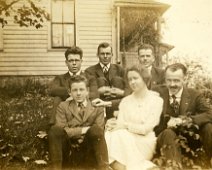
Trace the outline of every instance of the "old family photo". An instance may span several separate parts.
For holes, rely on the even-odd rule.
[[[0,146],[0,169],[7,170],[29,170],[33,169],[50,170],[68,169],[73,170],[153,170],[212,169],[212,88],[211,71],[212,17],[211,13],[212,7],[212,0],[96,0],[0,0]]]

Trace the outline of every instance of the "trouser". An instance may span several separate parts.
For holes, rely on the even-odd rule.
[[[65,166],[74,166],[87,169],[91,167],[94,167],[100,169],[105,169],[109,167],[108,158],[108,153],[103,130],[96,125],[92,125],[85,135],[83,142],[78,147],[74,149],[72,148],[72,144],[76,143],[76,140],[70,139],[64,129],[60,127],[56,126],[52,126],[49,132],[49,150],[50,158],[52,165],[52,169],[60,169]]]
[[[179,143],[175,140],[178,138],[176,133],[171,129],[166,129],[160,133],[157,140],[157,152],[160,152],[161,148],[162,148],[164,156],[168,159],[176,161],[181,163],[182,155]],[[211,158],[212,156],[212,123],[207,123],[201,127],[199,132],[200,134],[201,143],[208,157]],[[166,146],[168,147],[163,147]]]

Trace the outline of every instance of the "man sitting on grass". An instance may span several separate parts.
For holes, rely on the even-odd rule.
[[[49,135],[49,149],[50,157],[52,164],[52,169],[61,169],[63,165],[69,165],[69,162],[73,167],[73,164],[82,168],[89,169],[90,167],[94,167],[98,169],[109,169],[108,157],[107,148],[104,136],[104,111],[102,107],[93,107],[90,102],[88,98],[88,94],[87,81],[85,77],[78,75],[69,80],[69,88],[70,94],[73,98],[72,100],[68,101],[61,102],[58,107],[56,113],[56,120],[55,124],[50,128]],[[74,150],[72,149],[76,146]]]

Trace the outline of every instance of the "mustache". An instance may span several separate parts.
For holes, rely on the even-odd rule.
[[[178,89],[178,86],[169,86],[170,89]]]

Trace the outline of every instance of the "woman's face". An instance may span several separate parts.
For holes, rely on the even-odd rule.
[[[130,87],[134,92],[142,90],[146,85],[144,81],[143,80],[143,79],[138,72],[134,71],[129,71],[127,75],[128,82]]]

